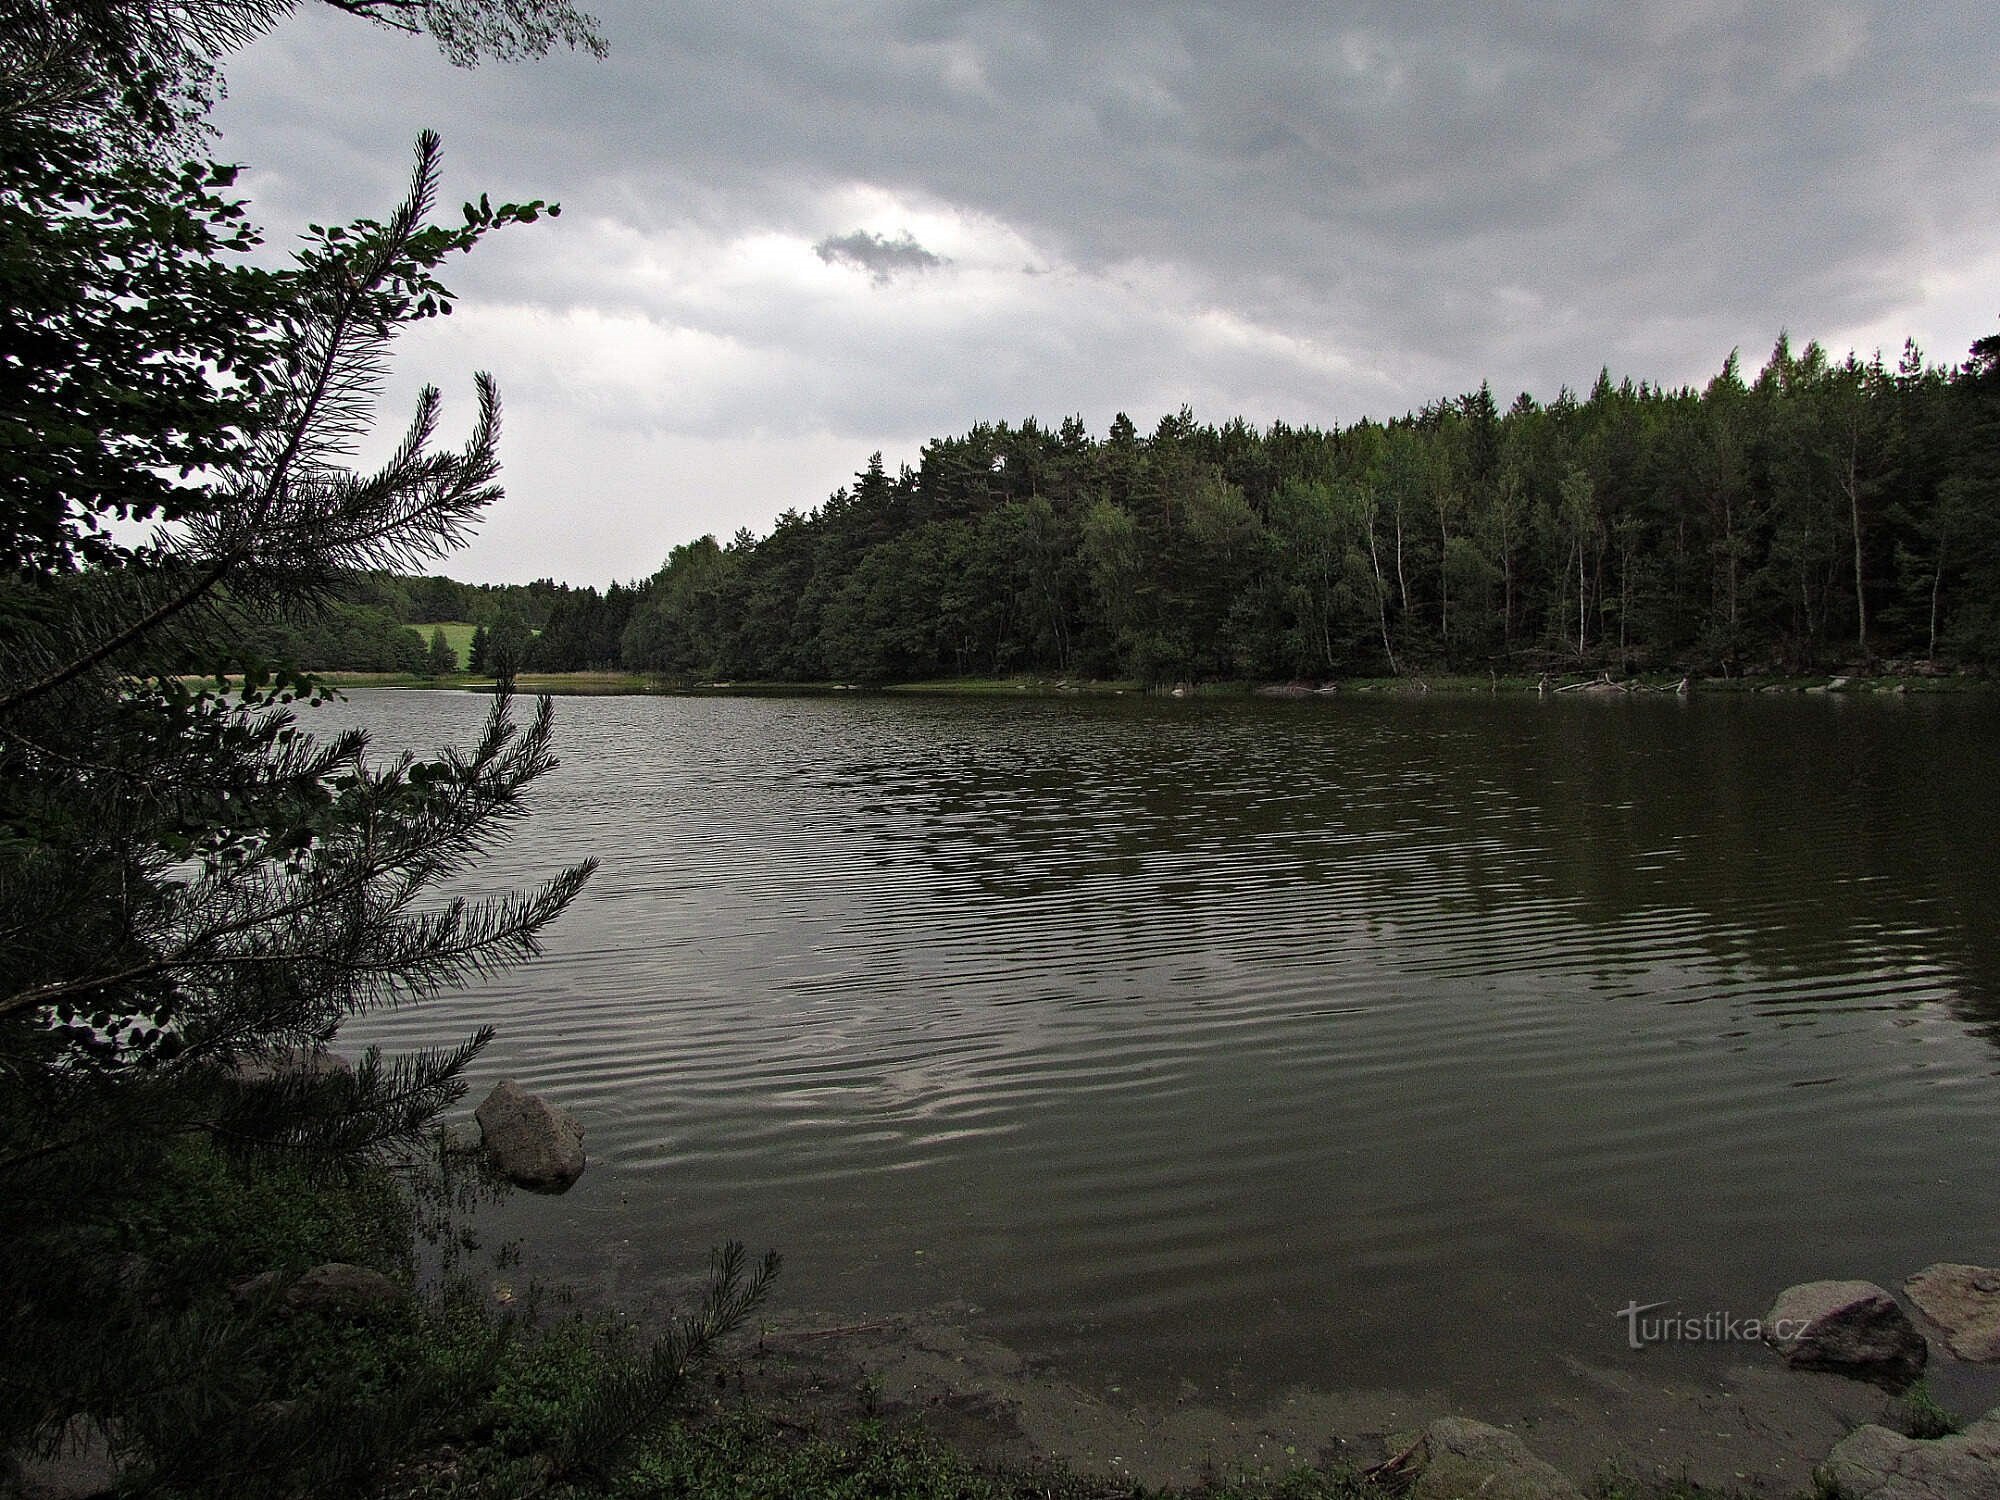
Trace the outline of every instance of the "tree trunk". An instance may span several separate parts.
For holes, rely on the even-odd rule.
[[[1850,445],[1843,475],[1843,484],[1849,503],[1852,533],[1854,573],[1858,627],[1858,647],[1863,658],[1868,657],[1868,616],[1865,592],[1862,524],[1859,500],[1857,438],[1850,433]]]
[[[1404,563],[1404,535],[1401,509],[1399,503],[1395,508],[1396,552],[1396,561],[1401,611],[1406,622],[1410,608],[1410,597]]]
[[[1375,582],[1375,590],[1378,607],[1378,621],[1385,652],[1392,674],[1398,676],[1401,672],[1394,655],[1386,609],[1386,581],[1380,561],[1374,529],[1372,514],[1367,519],[1367,526],[1370,560]]]
[[[1577,540],[1577,549],[1579,592],[1578,610],[1579,614],[1578,655],[1580,663],[1584,658],[1586,648],[1585,643],[1586,608],[1587,602],[1587,585],[1585,569],[1585,556],[1582,533],[1579,529]]]
[[[1939,543],[1931,593],[1928,654],[1927,659],[1934,663],[1937,655],[1937,648],[1942,576],[1945,564],[1946,532],[1941,518]]]

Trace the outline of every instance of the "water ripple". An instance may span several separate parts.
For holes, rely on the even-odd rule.
[[[395,1048],[496,1019],[504,1031],[488,1067],[527,1075],[585,1116],[593,1165],[549,1241],[555,1270],[661,1285],[721,1237],[765,1237],[791,1252],[790,1296],[845,1311],[975,1301],[1008,1337],[1169,1375],[1245,1356],[1272,1380],[1489,1381],[1575,1341],[1578,1317],[1666,1291],[1754,1314],[1795,1271],[1894,1278],[1933,1259],[1986,1255],[2000,1189],[1980,1167],[2000,1146],[1993,1039],[2000,1028],[1995,816],[1984,791],[1991,710],[1753,702],[1590,706],[1509,701],[1247,704],[571,699],[558,715],[564,762],[523,835],[478,876],[491,889],[590,852],[604,867],[539,964],[427,1007],[366,1018],[361,1034]],[[479,705],[444,694],[356,694],[348,707],[389,748],[465,736]]]

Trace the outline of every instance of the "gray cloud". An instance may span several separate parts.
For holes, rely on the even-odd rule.
[[[226,146],[249,162],[261,213],[292,222],[376,209],[394,193],[408,138],[425,122],[444,128],[455,187],[563,199],[562,228],[507,237],[454,278],[467,298],[645,318],[726,354],[727,393],[683,412],[660,376],[625,400],[622,421],[799,430],[801,412],[865,452],[896,434],[1007,416],[1060,414],[1199,395],[1205,415],[1344,422],[1492,381],[1501,392],[1587,383],[1599,367],[1670,381],[1700,378],[1739,343],[1754,362],[1780,329],[1837,340],[1850,330],[1911,331],[1946,360],[1994,325],[1989,258],[2000,239],[2000,112],[1990,0],[1951,0],[1895,10],[1863,0],[1688,0],[1665,8],[1612,0],[1414,6],[1394,0],[1084,7],[1048,0],[965,3],[609,0],[598,6],[614,56],[452,71],[411,43],[327,14],[290,19],[232,69]],[[892,300],[789,279],[788,261],[757,258],[761,235],[882,278],[949,256],[951,281],[912,275]],[[1005,328],[928,300],[946,287],[1006,304]],[[914,303],[909,321],[883,331],[880,313]],[[699,384],[713,373],[697,352],[681,378]],[[553,379],[535,400],[581,402]],[[1256,336],[1212,338],[1215,317]]]
[[[826,237],[812,246],[816,255],[827,264],[845,264],[867,271],[875,285],[884,285],[901,272],[920,272],[945,266],[946,259],[925,248],[906,232],[893,239],[863,230],[856,230],[844,235]]]

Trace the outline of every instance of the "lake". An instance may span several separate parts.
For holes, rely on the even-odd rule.
[[[837,1319],[942,1311],[1089,1384],[1163,1393],[1194,1386],[1441,1387],[1467,1403],[1512,1399],[1579,1358],[1697,1372],[1744,1351],[1694,1343],[1629,1352],[1617,1310],[1634,1301],[1755,1318],[1793,1280],[1859,1276],[1891,1285],[1931,1261],[2000,1259],[2000,706],[1989,700],[1697,695],[1693,699],[1339,698],[1311,701],[594,697],[559,702],[560,770],[543,783],[533,818],[480,879],[514,883],[589,854],[604,866],[537,963],[420,1008],[363,1019],[348,1035],[404,1047],[499,1025],[474,1090],[507,1073],[563,1102],[587,1124],[590,1171],[567,1198],[513,1200],[500,1221],[536,1246],[532,1266],[630,1306],[683,1287],[711,1245],[733,1237],[786,1253],[779,1305]],[[468,694],[356,691],[317,720],[363,722],[383,749],[469,741],[486,703]]]

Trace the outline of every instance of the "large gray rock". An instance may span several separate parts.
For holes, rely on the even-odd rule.
[[[91,1500],[113,1492],[118,1479],[110,1437],[100,1423],[81,1417],[72,1417],[66,1425],[52,1454],[40,1449],[12,1456],[0,1468],[12,1484],[6,1492],[19,1495],[22,1500]]]
[[[1424,1430],[1425,1463],[1409,1493],[1408,1500],[1551,1500],[1584,1500],[1578,1488],[1551,1465],[1535,1457],[1516,1435],[1491,1425],[1456,1417],[1435,1419]]]
[[[1889,1292],[1866,1281],[1821,1281],[1792,1286],[1782,1292],[1764,1322],[1766,1338],[1793,1367],[1826,1370],[1891,1383],[1911,1380],[1924,1367],[1929,1352],[1925,1340]]]
[[[508,1080],[501,1081],[475,1111],[484,1146],[495,1169],[512,1182],[533,1191],[562,1192],[574,1184],[585,1168],[582,1127],[566,1112]]]
[[[1942,1331],[1950,1353],[1963,1360],[1979,1363],[2000,1363],[2000,1269],[1955,1263],[1935,1263],[1905,1280],[1904,1287],[1915,1306]]]
[[[285,1288],[282,1297],[289,1308],[335,1316],[354,1316],[400,1304],[407,1294],[399,1284],[379,1271],[344,1263],[329,1263],[310,1268]]]
[[[1814,1474],[1822,1489],[1847,1500],[2000,1500],[2000,1409],[1995,1410],[1959,1435],[1918,1441],[1873,1424],[1860,1427],[1841,1441]]]

